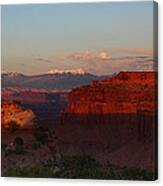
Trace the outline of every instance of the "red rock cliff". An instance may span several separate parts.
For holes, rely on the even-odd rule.
[[[60,135],[65,142],[67,147],[67,143],[74,145],[72,149],[76,149],[76,147],[83,148],[83,152],[87,153],[88,152],[94,154],[99,153],[101,148],[104,149],[101,154],[107,158],[109,162],[119,166],[143,167],[143,169],[147,166],[152,168],[156,167],[157,147],[157,91],[157,72],[121,72],[114,77],[100,81],[94,81],[92,85],[80,87],[71,91],[68,98],[68,106],[66,111],[61,119],[61,125],[58,125],[59,129],[58,130]]]
[[[156,98],[157,75],[156,72],[121,72],[114,77],[100,81],[93,81],[92,85],[87,86],[83,86],[79,88],[73,89],[69,95],[68,100],[68,105],[66,113],[83,114],[114,114],[121,113],[128,114],[142,112],[148,114],[152,114],[156,108],[155,100]]]

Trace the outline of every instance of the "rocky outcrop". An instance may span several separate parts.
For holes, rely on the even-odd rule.
[[[107,79],[100,81],[93,81],[93,84],[89,86],[84,86],[80,88],[74,89],[72,91],[69,95],[67,113],[90,114],[106,114],[115,113],[113,114],[122,113],[137,113],[142,112],[146,114],[152,114],[156,108],[155,107],[155,98],[156,94],[155,90],[156,86],[156,72],[120,72],[117,76]]]
[[[16,122],[16,123],[19,127],[20,128],[31,128],[33,126],[35,118],[35,114],[30,109],[26,109],[19,104],[19,103],[13,101],[11,102],[3,102],[1,106],[2,107],[1,109],[2,123],[2,127],[6,128],[10,128],[9,123],[12,121]]]

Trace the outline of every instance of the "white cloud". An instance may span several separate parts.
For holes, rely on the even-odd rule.
[[[47,58],[36,58],[36,60],[40,61],[45,62],[66,61],[83,62],[93,62],[101,60],[102,61],[106,60],[110,58],[110,55],[108,53],[104,52],[97,53],[89,51],[88,49],[87,51],[83,52],[74,53],[66,55],[58,56],[54,56]]]
[[[110,57],[107,53],[103,52],[102,51],[99,55],[99,58],[105,60],[110,58]]]

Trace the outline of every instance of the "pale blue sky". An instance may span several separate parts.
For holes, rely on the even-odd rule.
[[[141,49],[140,55],[147,55],[146,50],[153,50],[153,1],[147,2],[119,2],[76,4],[53,4],[31,5],[10,5],[2,6],[2,71],[16,71],[30,74],[46,72],[50,69],[69,69],[82,67],[87,71],[98,74],[105,74],[116,70],[118,67],[114,68],[110,60],[98,60],[98,55],[102,52],[107,53],[112,59],[122,54],[128,56],[131,52],[124,52],[123,49],[135,50]],[[77,54],[84,56],[87,50],[91,53],[91,57],[82,58],[82,61],[69,56]],[[119,68],[124,68],[122,60]],[[137,56],[139,53],[135,53]]]

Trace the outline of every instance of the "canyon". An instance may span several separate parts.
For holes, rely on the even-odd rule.
[[[67,93],[65,90],[64,92],[55,90],[38,89],[18,88],[2,88],[2,102],[10,102],[14,101],[18,102],[24,107],[33,111],[37,117],[37,122],[38,120],[39,125],[46,125],[44,126],[55,125],[53,124],[59,121],[59,119],[61,110],[62,110],[66,107],[67,103]]]
[[[153,170],[157,167],[157,147],[156,143],[157,139],[157,72],[120,72],[119,74],[111,78],[99,81],[93,81],[91,85],[83,86],[82,87],[73,89],[68,96],[68,104],[66,109],[61,118],[61,124],[56,126],[56,130],[61,139],[61,143],[60,146],[63,146],[64,151],[75,153],[96,155],[99,160],[105,164],[107,162],[119,166],[136,167]]]
[[[157,147],[156,143],[157,139],[157,72],[150,72],[122,72],[112,77],[94,81],[89,85],[79,86],[78,88],[74,88],[69,92],[64,92],[53,90],[6,88],[2,90],[2,99],[4,106],[2,103],[2,124],[4,119],[4,108],[6,107],[11,108],[6,101],[15,99],[15,100],[20,102],[26,108],[30,109],[35,113],[36,117],[41,119],[37,122],[45,127],[49,127],[49,123],[51,123],[50,128],[54,130],[57,137],[56,145],[58,148],[60,153],[66,155],[79,155],[84,154],[94,156],[104,165],[108,165],[109,164],[121,167],[135,167],[155,171],[157,168]],[[13,105],[9,112],[14,110],[15,115],[17,111]],[[23,135],[23,131],[19,131],[24,138],[31,138]],[[13,135],[9,134],[8,133],[8,142]],[[29,131],[29,136],[31,135]]]

